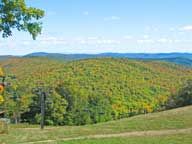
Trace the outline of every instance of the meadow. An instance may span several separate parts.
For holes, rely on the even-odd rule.
[[[79,143],[92,144],[107,143],[115,144],[134,143],[132,144],[141,143],[158,143],[162,144],[166,143],[175,144],[180,143],[187,144],[191,142],[192,136],[192,105],[187,107],[180,108],[167,111],[136,116],[115,121],[114,121],[92,125],[80,126],[60,126],[55,127],[49,126],[44,129],[46,130],[40,130],[39,125],[23,125],[25,124],[17,125],[10,125],[9,134],[4,134],[0,136],[0,143],[8,144],[33,143],[46,143],[73,144]],[[131,136],[130,133],[134,133]],[[120,134],[126,134],[123,136]],[[112,135],[112,137],[109,136]]]

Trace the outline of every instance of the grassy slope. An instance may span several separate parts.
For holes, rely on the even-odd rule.
[[[150,114],[137,116],[130,118],[104,123],[93,125],[82,126],[52,127],[47,127],[44,131],[40,131],[37,126],[26,126],[22,125],[16,126],[11,126],[9,135],[0,135],[0,143],[12,143],[10,144],[25,142],[54,139],[60,139],[68,137],[86,136],[96,134],[106,134],[126,132],[136,131],[153,130],[179,129],[188,128],[192,128],[192,106],[188,106],[190,107],[186,107],[168,111]],[[147,144],[151,142],[152,143],[158,143],[162,142],[162,144],[166,143],[177,144],[177,139],[185,139],[186,144],[191,140],[191,133],[185,134],[181,137],[177,137],[177,135],[162,137],[164,136],[155,137],[150,140],[145,139],[145,137],[135,138],[131,138],[127,139],[125,138],[121,138],[122,144],[130,142],[134,144],[134,141],[139,142],[143,141]],[[119,138],[108,138],[110,139],[87,140],[73,141],[64,143],[75,144],[80,142],[85,144],[110,143],[119,143]],[[163,142],[162,138],[165,138]]]
[[[150,136],[140,137],[122,138],[115,138],[97,139],[91,139],[79,140],[64,142],[60,142],[56,144],[191,144],[192,138],[192,133],[187,133],[189,134],[170,135],[166,136]]]

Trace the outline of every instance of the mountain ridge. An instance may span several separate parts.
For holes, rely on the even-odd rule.
[[[33,53],[23,56],[26,57],[45,57],[53,59],[60,61],[70,61],[83,59],[94,58],[101,58],[106,57],[121,58],[137,59],[146,60],[158,60],[170,62],[186,66],[192,66],[192,53],[109,53],[91,54],[68,54],[54,53],[50,53],[40,52],[38,53]]]
[[[0,56],[0,61],[6,60],[12,58],[31,57],[44,57],[52,59],[63,62],[70,61],[85,59],[96,58],[112,57],[113,58],[127,58],[131,59],[148,60],[154,60],[154,61],[158,60],[165,61],[191,67],[192,65],[192,53],[181,53],[177,52],[169,53],[114,53],[106,52],[108,53],[90,54],[83,54],[85,53],[79,54],[70,54],[54,53],[40,52],[36,52],[34,53],[30,53],[26,55],[22,56],[16,56],[8,55]]]
[[[54,53],[38,52],[34,52],[36,53],[31,53],[23,56],[42,56],[55,55],[72,56],[111,56],[120,57],[137,58],[166,58],[183,57],[192,58],[192,53],[180,53],[176,52],[170,53],[110,53],[110,52],[94,54],[88,54],[82,53],[76,54],[78,53],[70,54]]]

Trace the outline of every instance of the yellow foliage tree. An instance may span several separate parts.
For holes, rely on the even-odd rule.
[[[4,74],[2,68],[0,66],[0,76],[3,76]]]
[[[3,96],[0,95],[0,104],[4,102],[4,100]]]
[[[149,104],[144,103],[144,108],[145,112],[149,113],[153,112],[153,108],[152,110],[151,106],[147,105]]]

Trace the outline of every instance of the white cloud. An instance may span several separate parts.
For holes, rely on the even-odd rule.
[[[57,38],[52,36],[43,36],[39,38],[39,41],[50,41],[57,40]]]
[[[21,42],[22,45],[28,46],[32,43],[29,41],[24,41],[26,40],[22,41]]]
[[[81,38],[75,39],[74,43],[78,43],[84,45],[116,45],[121,43],[121,41],[113,39],[107,39],[95,37],[89,37],[85,38]]]
[[[177,29],[175,27],[171,27],[170,26],[169,31],[175,31]]]
[[[152,39],[139,39],[141,40],[137,40],[137,43],[143,44],[144,43],[154,43],[156,42]]]
[[[84,16],[88,16],[89,14],[89,12],[88,11],[84,11],[83,14]]]
[[[122,19],[120,17],[116,16],[112,16],[104,18],[104,21],[116,21]]]
[[[181,28],[181,30],[190,31],[192,31],[192,25],[187,25],[189,26],[185,26]]]
[[[123,37],[123,39],[128,40],[132,39],[134,37],[130,35],[127,35]]]
[[[102,40],[98,40],[97,43],[98,44],[116,44],[114,45],[119,44],[121,43],[121,42],[117,40],[105,39],[100,39]]]
[[[79,40],[79,43],[82,44],[87,44],[87,41],[85,40]]]
[[[159,27],[151,26],[146,26],[145,29],[145,31],[150,32],[158,32],[159,31]]]
[[[91,40],[97,40],[99,38],[95,37],[89,37],[86,39]]]
[[[68,42],[64,39],[60,37],[49,36],[48,35],[44,36],[38,37],[40,38],[36,41],[40,43],[40,44],[47,45],[53,45],[51,44],[56,45],[66,45],[67,43]]]
[[[181,40],[173,39],[163,38],[158,39],[156,42],[159,43],[176,43],[181,42]]]
[[[120,20],[120,17],[114,16],[112,16],[111,19],[114,20]]]
[[[144,39],[148,39],[149,37],[149,35],[144,35],[143,37]]]
[[[170,41],[170,40],[165,38],[161,38],[157,40],[157,42],[162,43],[166,43]]]
[[[7,42],[8,41],[3,40],[2,41],[0,37],[0,48],[5,46]]]
[[[137,43],[142,44],[148,43],[149,44],[166,44],[177,43],[184,42],[184,41],[176,39],[162,38],[158,38],[160,39],[141,39],[137,40]]]
[[[176,39],[174,40],[173,41],[173,42],[178,43],[183,41],[181,40]]]

